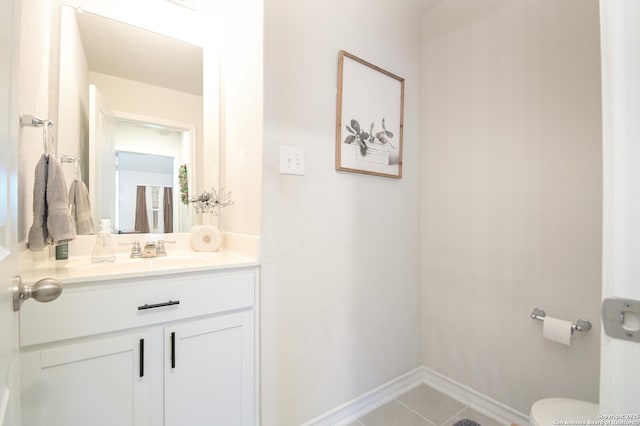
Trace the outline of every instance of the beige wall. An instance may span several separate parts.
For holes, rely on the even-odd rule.
[[[89,72],[89,83],[97,86],[108,106],[115,112],[152,117],[158,119],[185,125],[190,124],[195,125],[200,134],[202,127],[202,108],[203,98],[199,96],[125,79],[94,72]],[[197,140],[201,141],[201,135]]]
[[[397,0],[369,0],[308,2],[265,0],[265,124],[263,190],[263,237],[261,321],[262,417],[264,426],[284,426],[301,424],[420,365],[418,262],[419,241],[418,184],[420,14]],[[335,118],[338,51],[342,48],[406,79],[404,161],[402,180],[335,172]],[[279,175],[279,151],[281,144],[305,148],[305,176]]]
[[[18,107],[20,112],[37,115],[42,118],[49,118],[49,80],[50,40],[51,22],[50,17],[52,5],[48,2],[43,2],[36,0],[21,0],[19,68],[19,94]],[[20,130],[18,180],[19,184],[18,211],[18,236],[19,242],[25,240],[33,220],[32,199],[34,179],[34,170],[37,162],[43,152],[43,133],[41,128],[24,128]]]
[[[598,401],[599,362],[602,192],[598,1],[586,0],[446,0],[429,11],[423,18],[423,141],[421,155],[421,218],[422,352],[424,365],[527,414],[533,401],[543,397],[560,396]],[[570,348],[542,339],[542,324],[528,318],[535,306],[546,309],[548,315],[571,320],[586,316],[594,325],[593,331],[575,336]]]
[[[67,47],[59,50],[60,62],[64,68],[64,72],[59,74],[58,105],[64,105],[64,114],[60,114],[56,120],[57,130],[55,134],[57,135],[58,153],[70,155],[80,159],[84,182],[88,184],[89,144],[88,138],[89,98],[89,71],[86,58],[77,24],[75,10],[70,8],[64,8],[61,14],[60,44]],[[67,184],[70,184],[75,177],[75,171],[73,165],[63,166]]]
[[[262,186],[263,118],[263,61],[264,27],[263,0],[236,0],[223,2],[221,6],[223,17],[221,30],[223,42],[221,46],[220,129],[221,186],[232,193],[234,204],[221,211],[221,229],[227,231],[257,236],[261,234]]]

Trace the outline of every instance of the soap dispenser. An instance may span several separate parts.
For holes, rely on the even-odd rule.
[[[109,219],[101,219],[101,228],[98,234],[97,239],[92,254],[92,263],[104,263],[115,262],[115,247],[111,237],[111,224]]]

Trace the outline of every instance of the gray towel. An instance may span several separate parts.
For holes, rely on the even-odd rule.
[[[85,184],[80,179],[75,179],[70,186],[69,195],[69,199],[71,210],[71,217],[75,227],[76,234],[81,235],[95,234],[95,228],[90,205],[88,190]]]
[[[49,238],[45,224],[47,215],[46,194],[47,178],[48,160],[48,156],[43,154],[37,164],[35,170],[35,176],[33,194],[33,224],[29,231],[28,240],[28,246],[31,251],[41,251],[48,243]]]
[[[46,225],[49,236],[49,242],[58,245],[73,240],[75,236],[69,208],[67,187],[64,176],[61,164],[57,158],[50,156],[48,163],[48,169],[46,187],[46,195],[47,209],[46,213],[47,221]]]

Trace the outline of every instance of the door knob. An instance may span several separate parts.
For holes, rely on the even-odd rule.
[[[58,280],[51,278],[44,278],[31,285],[24,284],[20,276],[15,276],[13,279],[13,307],[14,311],[19,311],[22,304],[27,299],[31,298],[44,303],[52,301],[59,297],[62,292],[63,286]]]

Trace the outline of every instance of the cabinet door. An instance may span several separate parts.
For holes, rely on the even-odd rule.
[[[254,420],[254,337],[253,310],[195,321],[165,328],[165,426],[194,426],[205,425],[236,426],[251,426]]]
[[[148,353],[143,347],[148,341],[149,333],[136,333],[121,336],[93,339],[80,343],[60,345],[44,349],[23,352],[21,358],[23,426],[102,426],[150,425],[150,381],[144,369]]]

